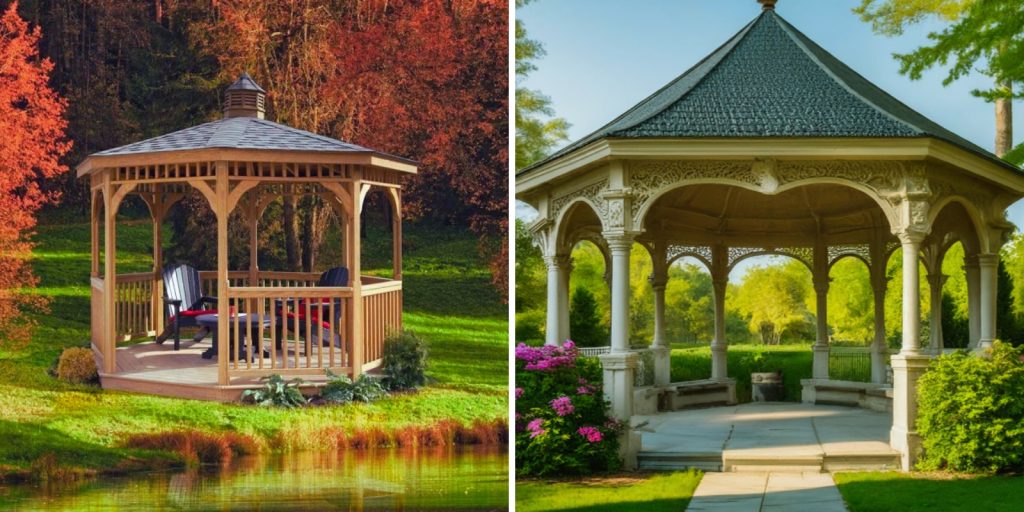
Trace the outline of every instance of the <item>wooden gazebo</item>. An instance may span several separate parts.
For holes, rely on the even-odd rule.
[[[259,385],[259,378],[272,374],[299,376],[313,383],[323,380],[326,370],[355,376],[381,365],[385,333],[402,325],[401,242],[401,178],[417,173],[415,162],[263,119],[266,93],[246,74],[226,90],[223,119],[90,155],[77,167],[78,177],[88,177],[92,196],[91,337],[103,387],[168,395],[223,400],[235,399],[243,389]],[[190,187],[204,195],[217,219],[217,269],[199,272],[204,293],[217,297],[216,309],[230,320],[217,322],[218,355],[213,362],[200,359],[198,343],[184,344],[181,351],[149,341],[118,347],[119,341],[159,334],[164,328],[166,309],[163,302],[161,225],[171,206],[182,199]],[[285,195],[320,197],[331,208],[341,227],[342,262],[352,277],[346,287],[313,287],[320,273],[262,271],[258,265],[257,229],[267,205]],[[383,190],[393,210],[393,277],[389,279],[360,275],[360,215],[365,198],[375,186]],[[153,221],[153,271],[118,275],[116,261],[116,214],[127,195],[136,193],[148,207]],[[249,269],[228,269],[228,219],[237,207],[242,213],[250,233]],[[241,312],[267,319],[246,337]],[[248,357],[228,348],[229,340],[243,339]],[[320,343],[310,341],[321,337],[342,342]],[[290,305],[293,314],[283,314],[282,304]],[[321,328],[327,336],[310,335]],[[326,318],[338,318],[337,322],[322,322]]]

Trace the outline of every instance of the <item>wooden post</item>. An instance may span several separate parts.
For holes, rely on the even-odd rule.
[[[101,205],[98,201],[103,197],[102,191],[91,190],[91,272],[91,277],[100,277],[100,226],[99,215]]]
[[[348,241],[348,263],[353,296],[352,305],[349,309],[350,315],[348,323],[351,334],[349,338],[352,344],[351,362],[353,379],[362,373],[362,366],[364,362],[365,346],[363,319],[363,300],[361,292],[361,247],[360,220],[363,197],[362,191],[365,186],[360,179],[361,175],[351,182],[350,189],[352,201],[352,206],[349,218]]]
[[[250,246],[249,265],[249,286],[260,286],[258,281],[259,277],[258,254],[258,232],[259,210],[258,205],[260,202],[258,196],[253,202],[246,206],[245,211],[249,225]]]
[[[114,202],[114,190],[111,182],[110,169],[105,169],[103,175],[102,194],[104,198],[104,290],[103,301],[105,338],[103,342],[103,358],[104,366],[103,371],[108,374],[113,374],[116,370],[116,226],[116,220],[117,206]]]
[[[228,347],[230,308],[228,293],[229,286],[228,279],[228,215],[227,211],[228,199],[228,167],[226,162],[218,161],[216,165],[216,175],[215,202],[211,205],[217,218],[217,291],[218,303],[217,307],[219,316],[217,337],[218,341],[218,381],[220,385],[228,385],[230,381],[228,371],[229,351]]]
[[[152,308],[152,325],[157,335],[163,331],[164,326],[163,303],[162,305],[163,292],[162,270],[163,266],[162,251],[162,224],[166,210],[161,191],[161,185],[154,185],[155,189],[150,207],[153,223],[153,280],[151,304]]]
[[[392,189],[389,191],[393,200],[394,213],[392,217],[393,255],[393,280],[402,280],[402,223],[401,200],[401,192],[397,189]]]

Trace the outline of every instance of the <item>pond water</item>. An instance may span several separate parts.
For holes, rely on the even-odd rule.
[[[124,477],[102,477],[79,485],[48,488],[24,486],[0,487],[0,510],[143,511],[187,510],[250,511],[420,510],[508,510],[508,453],[502,448],[472,448],[406,450],[390,449],[243,457],[224,468],[205,468],[168,472],[143,473]]]

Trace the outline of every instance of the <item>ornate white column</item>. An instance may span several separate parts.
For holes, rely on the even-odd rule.
[[[654,254],[655,261],[650,279],[654,295],[654,335],[651,346],[654,362],[654,387],[667,386],[670,382],[670,352],[665,335],[665,291],[668,279],[668,267],[665,261],[665,251],[664,244],[657,244]]]
[[[925,233],[909,230],[904,230],[898,234],[902,243],[902,262],[903,283],[902,350],[891,358],[894,379],[893,388],[893,421],[890,436],[890,445],[901,454],[901,465],[904,470],[911,470],[920,452],[920,437],[916,430],[917,404],[916,395],[917,381],[926,370],[930,360],[929,356],[920,353],[920,329],[919,252]]]
[[[827,246],[822,243],[816,243],[813,254],[814,262],[813,284],[816,296],[816,339],[813,348],[813,355],[812,378],[818,380],[827,380],[829,376],[829,340],[827,306],[827,298],[830,283]]]
[[[561,307],[567,303],[565,296],[568,292],[563,288],[567,281],[563,275],[568,264],[568,255],[562,255],[544,256],[544,260],[548,270],[547,285],[547,317],[545,345],[561,346],[566,339],[560,336],[568,329],[567,324],[563,329],[562,322],[563,316]]]
[[[941,267],[932,271],[927,277],[929,283],[931,307],[929,324],[930,330],[929,350],[932,354],[941,355],[943,347],[942,318],[942,294],[943,286],[949,276],[941,274]]]
[[[979,269],[980,292],[979,305],[980,313],[979,340],[976,348],[983,350],[990,347],[996,336],[996,312],[997,290],[997,276],[998,254],[979,254],[977,258]]]
[[[728,379],[727,364],[727,346],[725,322],[725,298],[728,281],[728,247],[717,245],[712,248],[712,281],[714,292],[714,338],[711,344],[712,368],[711,379],[721,381]]]
[[[604,394],[611,403],[612,414],[617,418],[624,421],[632,416],[633,406],[634,373],[638,358],[637,354],[629,352],[629,301],[631,293],[629,280],[630,258],[634,235],[629,233],[606,233],[604,236],[608,244],[612,257],[611,352],[600,356],[604,374]]]
[[[561,281],[559,287],[559,296],[558,313],[559,315],[558,328],[559,343],[563,343],[567,340],[571,339],[570,319],[570,276],[573,269],[571,255],[567,254],[564,256],[563,265],[561,271]]]
[[[887,277],[885,271],[886,260],[882,259],[878,261],[872,260],[871,282],[873,291],[874,307],[874,337],[871,349],[871,377],[873,383],[886,383],[886,357],[887,352],[885,317],[885,298],[887,286]]]
[[[977,255],[965,255],[963,270],[964,268],[968,295],[968,318],[969,332],[968,349],[976,348],[980,337],[980,323],[981,319],[980,310],[980,269]]]

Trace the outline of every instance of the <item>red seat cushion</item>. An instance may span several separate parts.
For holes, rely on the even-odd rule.
[[[298,318],[300,322],[305,320],[305,314],[304,309],[297,313],[279,310],[278,310],[277,314],[291,320]],[[319,315],[316,309],[311,309],[311,317],[315,320],[320,320]],[[321,324],[324,329],[328,329],[331,324],[327,321],[320,321]],[[284,327],[288,328],[294,325],[292,322],[286,322]]]
[[[211,314],[218,314],[217,310],[213,309],[208,310],[196,309],[194,310],[190,310],[180,311],[179,315],[183,317],[194,317]],[[233,305],[230,309],[230,314],[233,315],[235,314],[235,308]],[[170,323],[173,323],[177,317],[172,315],[169,320]]]

